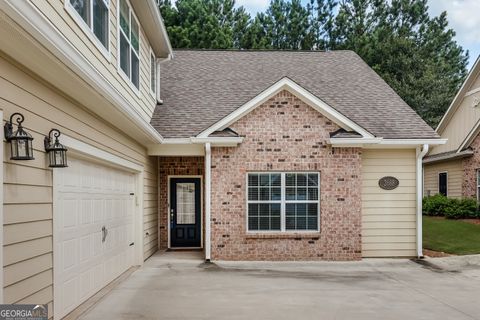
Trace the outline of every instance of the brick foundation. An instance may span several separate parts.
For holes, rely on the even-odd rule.
[[[169,203],[168,194],[168,177],[174,175],[204,175],[204,157],[159,157],[159,207],[159,249],[166,249],[168,245],[168,201]],[[202,208],[202,215],[204,214],[204,210]]]
[[[212,148],[212,260],[355,260],[361,258],[361,150],[357,148],[333,148],[327,144],[329,133],[339,129],[337,125],[288,92],[283,91],[239,120],[230,127],[245,138],[243,143],[235,148]],[[319,171],[321,176],[320,223],[321,232],[312,232],[305,234],[246,234],[246,174],[250,171]]]

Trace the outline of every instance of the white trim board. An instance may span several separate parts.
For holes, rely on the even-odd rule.
[[[460,105],[460,101],[471,92],[463,93],[467,88],[467,83],[470,84],[473,79],[474,75],[476,75],[480,69],[480,54],[473,66],[463,83],[461,87],[456,94],[449,107],[443,116],[435,130],[439,135],[443,130],[445,126],[447,126],[452,114],[453,114]]]
[[[62,134],[61,138],[61,143],[66,146],[69,150],[67,153],[67,157],[69,151],[72,151],[108,162],[117,166],[125,168],[130,171],[139,172],[143,172],[144,169],[143,166],[120,157],[78,140],[67,135]]]
[[[374,138],[374,136],[366,130],[327,104],[287,77],[284,77],[251,100],[207,129],[200,133],[196,138],[208,138],[210,134],[216,131],[224,129],[247,114],[282,90],[286,90],[293,94],[300,99],[315,109],[326,117],[335,122],[344,129],[350,131],[354,131],[360,134],[365,138]]]

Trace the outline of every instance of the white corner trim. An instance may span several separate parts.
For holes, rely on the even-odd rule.
[[[480,54],[470,71],[463,83],[461,87],[457,92],[449,107],[443,116],[435,130],[438,134],[441,131],[443,131],[443,127],[447,124],[446,122],[452,112],[455,112],[456,107],[454,111],[453,109],[456,104],[457,100],[462,99],[464,98],[459,95],[466,89],[467,82],[471,81],[470,80],[476,72],[477,69],[480,68]],[[466,92],[468,93],[463,96],[467,96],[469,92]]]
[[[137,109],[84,57],[71,43],[68,39],[64,37],[52,23],[46,19],[40,11],[38,11],[30,1],[5,0],[0,2],[0,9],[20,25],[54,55],[76,74],[89,83],[101,94],[136,126],[155,142],[162,142],[163,138],[140,114]]]
[[[421,147],[417,147],[416,152],[417,159],[416,164],[416,184],[417,188],[416,193],[416,210],[417,228],[417,232],[416,236],[417,240],[417,257],[423,257],[423,224],[422,217],[423,183],[423,157],[427,154],[430,146],[426,144]]]
[[[206,261],[210,261],[211,257],[211,147],[210,143],[206,143],[205,146],[205,257]]]
[[[197,138],[205,138],[215,131],[224,129],[234,122],[241,118],[282,90],[287,90],[328,118],[338,124],[343,128],[347,130],[352,130],[360,134],[366,138],[374,138],[373,135],[324,102],[290,79],[285,77],[280,80],[227,116],[199,134]]]
[[[136,172],[142,172],[144,169],[144,167],[138,164],[125,159],[98,148],[76,139],[66,135],[62,134],[60,138],[62,144],[66,146],[68,150],[67,153],[67,157],[69,151],[77,152],[78,153],[104,161],[106,161],[113,164],[130,170]]]

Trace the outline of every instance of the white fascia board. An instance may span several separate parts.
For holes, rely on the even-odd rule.
[[[164,139],[163,143],[159,144],[153,144],[148,146],[148,155],[153,156],[205,156],[205,145],[209,144],[213,147],[235,147],[243,142],[243,137],[216,137],[200,138],[192,137],[190,138],[170,138]]]
[[[429,145],[442,145],[446,143],[448,139],[391,139],[375,138],[371,139],[359,138],[330,138],[329,141],[330,144],[335,147],[349,147],[376,146],[380,147],[397,146],[399,147],[404,146],[415,146],[428,144]]]
[[[456,105],[457,100],[464,98],[459,95],[464,91],[467,84],[470,80],[470,79],[476,72],[476,71],[480,66],[480,55],[479,55],[476,60],[476,61],[473,66],[466,78],[461,87],[458,91],[449,107],[443,116],[435,130],[438,133],[440,133],[446,125],[447,118],[449,118],[451,114],[452,113],[456,111],[452,108]]]
[[[66,65],[76,74],[90,84],[125,116],[155,142],[162,142],[163,138],[150,123],[145,120],[131,103],[86,59],[56,28],[52,23],[45,18],[41,12],[37,9],[28,1],[5,0],[0,2],[0,9],[20,25],[31,35],[45,46],[52,54]]]
[[[274,84],[233,112],[219,121],[209,128],[200,133],[197,137],[202,138],[206,138],[213,132],[224,129],[253,110],[279,92],[283,90],[287,90],[315,109],[326,117],[338,124],[339,126],[348,131],[354,131],[360,134],[365,138],[374,138],[373,135],[324,102],[290,79],[285,77]]]
[[[210,143],[212,147],[227,147],[236,146],[241,143],[243,142],[243,137],[211,137],[203,138],[197,137],[193,137],[189,139],[191,139],[192,143],[199,144],[203,144]]]

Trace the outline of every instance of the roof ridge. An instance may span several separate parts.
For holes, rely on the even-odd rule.
[[[339,50],[305,50],[283,49],[213,49],[191,48],[174,48],[173,51],[180,51],[203,52],[236,52],[240,53],[257,52],[262,53],[260,52],[265,52],[265,53],[269,52],[290,53],[294,52],[305,53],[330,53],[351,52],[355,52],[352,50],[343,50],[345,49]]]

